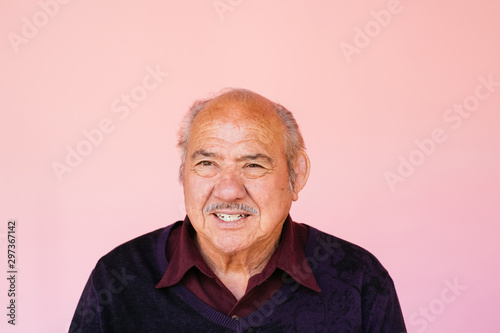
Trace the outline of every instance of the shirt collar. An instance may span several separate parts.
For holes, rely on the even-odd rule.
[[[159,288],[172,286],[180,282],[189,269],[196,266],[203,274],[214,279],[216,276],[206,263],[194,243],[193,238],[195,234],[195,231],[190,222],[188,217],[186,216],[180,229],[180,233],[174,241],[178,244],[173,244],[175,249],[172,254],[165,272],[162,278],[156,287]],[[172,230],[171,235],[176,232],[176,230]],[[170,236],[167,242],[171,241]]]
[[[304,249],[307,238],[308,231],[306,226],[297,224],[288,216],[284,223],[281,236],[280,243],[261,274],[261,279],[265,280],[278,268],[289,274],[297,282],[306,287],[315,291],[321,291],[314,276],[305,254]],[[187,215],[181,227],[177,243],[169,261],[167,268],[156,287],[158,288],[169,287],[179,283],[187,272],[192,268],[195,267],[202,273],[211,278],[216,278],[216,276],[206,263],[194,243],[193,239],[195,231],[190,222]],[[167,242],[171,241],[169,236]]]
[[[276,267],[281,269],[290,275],[295,280],[302,285],[317,292],[321,291],[314,276],[304,250],[308,237],[307,238],[309,231],[307,226],[296,223],[291,220],[290,216],[288,216],[283,226],[282,234],[280,242],[276,251],[277,258]]]

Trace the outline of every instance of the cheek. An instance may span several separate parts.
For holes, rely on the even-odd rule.
[[[261,209],[267,209],[265,213],[269,214],[273,211],[279,211],[282,206],[287,206],[289,201],[291,201],[291,193],[289,190],[288,178],[285,182],[277,177],[277,179],[253,182],[247,185],[247,189],[249,194],[259,207]]]
[[[204,205],[210,195],[211,191],[213,187],[210,181],[201,177],[190,175],[186,176],[184,184],[184,194],[186,201],[186,205],[192,208],[200,208],[196,206]]]

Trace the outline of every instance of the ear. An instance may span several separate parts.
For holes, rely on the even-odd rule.
[[[292,192],[292,200],[294,201],[298,200],[298,193],[303,189],[307,182],[309,176],[310,170],[310,161],[305,151],[300,150],[297,155],[294,167],[295,173],[295,186]]]

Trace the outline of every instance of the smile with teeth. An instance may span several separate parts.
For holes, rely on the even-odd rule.
[[[248,214],[240,214],[232,215],[226,214],[214,213],[218,218],[226,222],[232,222],[248,216],[250,215]]]

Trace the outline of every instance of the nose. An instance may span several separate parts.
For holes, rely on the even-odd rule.
[[[241,176],[236,173],[238,172],[226,170],[220,174],[220,178],[213,190],[213,196],[223,202],[234,202],[245,197],[247,193],[242,181]]]

